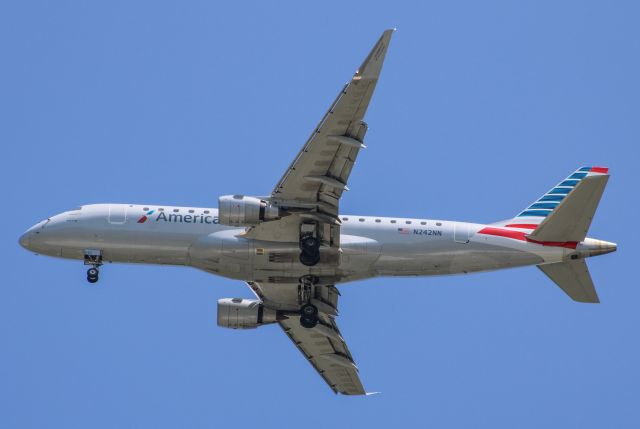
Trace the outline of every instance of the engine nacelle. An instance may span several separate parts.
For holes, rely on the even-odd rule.
[[[219,213],[219,223],[224,225],[233,226],[252,226],[264,221],[273,220],[280,218],[280,209],[265,201],[254,197],[239,195],[229,195],[219,197],[218,201]]]
[[[275,310],[265,308],[261,301],[238,298],[226,298],[218,300],[217,317],[217,322],[218,326],[236,329],[251,329],[266,324],[277,322],[277,314]]]

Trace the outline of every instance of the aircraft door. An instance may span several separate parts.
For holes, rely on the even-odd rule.
[[[465,244],[469,243],[470,230],[468,224],[461,222],[456,222],[454,225],[454,241],[458,243]]]
[[[124,205],[110,205],[109,210],[108,222],[111,224],[124,224],[126,221],[127,211],[127,207]]]

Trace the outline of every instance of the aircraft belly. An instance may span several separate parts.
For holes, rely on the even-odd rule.
[[[375,266],[377,273],[382,276],[425,275],[440,275],[473,272],[528,265],[541,263],[544,259],[538,255],[522,249],[517,249],[472,241],[465,244],[449,241],[440,240],[428,243],[422,242],[415,242],[383,246],[382,254]]]
[[[61,230],[59,234],[54,231],[49,232],[47,240],[42,241],[40,251],[45,254],[74,259],[83,259],[86,249],[101,250],[104,262],[110,262],[144,263],[182,265],[188,263],[188,257],[187,248],[195,236],[191,233],[179,231],[140,230],[129,225],[109,225],[102,222],[95,222],[83,228],[77,228],[72,231],[67,229]],[[56,248],[52,247],[48,241],[56,242]]]
[[[189,234],[181,233],[165,233],[159,234],[154,231],[134,231],[123,229],[122,230],[112,231],[99,237],[93,243],[87,243],[87,248],[97,248],[103,250],[103,259],[107,261],[120,262],[167,264],[174,265],[184,265],[188,263],[187,249],[193,237]]]
[[[247,280],[252,269],[252,259],[251,254],[253,247],[251,241],[241,237],[243,229],[234,228],[219,231],[200,237],[191,244],[188,252],[191,266],[230,278]]]

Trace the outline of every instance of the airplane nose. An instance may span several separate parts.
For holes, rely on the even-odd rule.
[[[19,243],[23,248],[28,249],[29,249],[30,242],[31,238],[31,233],[29,232],[25,232],[25,233],[21,235],[19,239]]]

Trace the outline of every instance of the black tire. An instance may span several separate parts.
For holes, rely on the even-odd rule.
[[[301,248],[305,251],[309,252],[310,253],[317,250],[319,246],[318,240],[314,237],[310,236],[305,238],[301,241]]]
[[[98,276],[87,276],[87,281],[92,284],[97,282],[98,280]]]
[[[301,312],[301,317],[309,319],[317,319],[318,311],[317,307],[313,304],[307,303],[301,307],[300,314]]]
[[[301,316],[300,321],[301,326],[305,328],[310,329],[314,328],[318,323],[318,319],[317,318],[311,319],[303,317],[302,318]]]
[[[97,268],[91,268],[87,270],[87,276],[89,277],[93,277],[97,278],[99,274],[99,272]]]
[[[299,259],[302,264],[306,266],[313,266],[317,264],[320,260],[320,256],[319,252],[317,252],[312,254],[303,251],[300,255]]]

